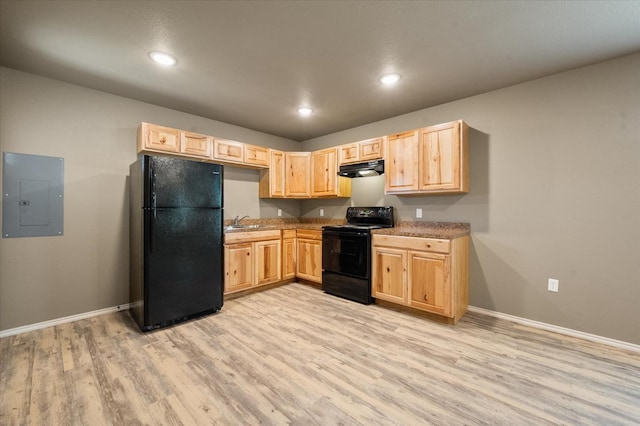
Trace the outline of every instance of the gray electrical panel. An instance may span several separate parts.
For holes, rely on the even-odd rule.
[[[2,228],[2,238],[50,236],[58,236],[63,235],[64,177],[64,162],[63,158],[3,152],[3,159]]]

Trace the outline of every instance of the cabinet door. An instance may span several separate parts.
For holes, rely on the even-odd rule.
[[[461,189],[461,162],[460,125],[458,121],[444,125],[428,127],[420,130],[419,157],[420,161],[419,168],[420,172],[419,185],[419,191],[444,191]]]
[[[181,139],[180,130],[171,128],[164,127],[146,123],[141,124],[139,138],[139,150],[150,150],[176,153],[180,152],[180,141]]]
[[[212,153],[212,141],[210,137],[203,135],[187,132],[181,132],[181,148],[180,152],[184,154],[206,158],[210,158]]]
[[[406,277],[407,251],[405,250],[387,248],[374,246],[372,252],[372,297],[406,305]]]
[[[227,161],[242,162],[244,161],[244,143],[229,140],[214,138],[214,147],[213,158],[215,159]]]
[[[315,240],[297,239],[297,252],[298,258],[296,275],[301,278],[320,283],[322,279],[322,245],[321,241]]]
[[[418,190],[418,131],[412,131],[389,136],[386,144],[385,153],[385,193],[398,193],[416,191]]]
[[[281,244],[279,239],[276,240],[254,242],[255,264],[255,285],[261,285],[279,281],[281,276]]]
[[[283,238],[282,257],[283,266],[282,271],[282,279],[284,280],[294,278],[296,275],[296,242],[295,238],[288,238],[284,239]]]
[[[260,171],[259,194],[260,198],[280,198],[285,196],[285,156],[284,152],[275,150],[269,150],[270,161],[269,168]]]
[[[384,146],[384,138],[380,137],[359,142],[359,160],[364,162],[383,158]]]
[[[310,152],[287,152],[285,155],[285,165],[286,169],[285,182],[285,196],[290,197],[309,197],[311,193],[310,184]]]
[[[337,152],[336,148],[329,149],[313,152],[311,156],[311,174],[312,186],[311,197],[337,196]]]
[[[450,256],[431,253],[409,251],[408,289],[409,299],[409,305],[416,308],[449,317],[452,317],[452,287],[450,281]]]
[[[252,286],[254,277],[253,267],[254,263],[252,243],[245,243],[241,244],[225,245],[225,293],[228,293],[248,288]]]
[[[248,164],[269,167],[269,150],[268,148],[252,145],[245,144],[244,151],[244,162]]]
[[[352,163],[359,161],[359,143],[352,143],[350,144],[342,145],[338,147],[339,165],[347,164]]]

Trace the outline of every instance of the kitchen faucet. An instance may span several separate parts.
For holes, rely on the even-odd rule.
[[[246,215],[240,218],[239,216],[237,216],[235,217],[233,225],[239,225],[239,222],[244,219],[249,217],[249,215]]]

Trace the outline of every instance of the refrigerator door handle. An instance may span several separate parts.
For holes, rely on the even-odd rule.
[[[151,205],[153,213],[155,219],[155,212],[157,203],[156,196],[156,178],[154,165],[153,158],[150,158],[149,165],[149,178],[150,182],[151,200]]]
[[[153,210],[153,214],[149,215],[149,253],[153,253],[154,243],[154,238],[155,218],[155,207]]]

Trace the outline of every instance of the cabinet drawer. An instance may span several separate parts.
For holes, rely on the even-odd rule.
[[[294,229],[284,229],[286,230],[282,230],[282,237],[283,239],[292,238],[296,238],[296,230]]]
[[[451,240],[445,239],[425,238],[415,237],[380,235],[373,235],[372,242],[374,246],[380,246],[404,249],[409,250],[415,250],[442,253],[450,253]]]
[[[322,240],[322,231],[317,230],[299,229],[297,231],[297,238],[316,240]]]
[[[238,232],[226,233],[224,236],[224,243],[227,244],[240,243],[256,241],[263,241],[267,240],[280,239],[280,230],[265,230],[263,231],[256,231]]]

